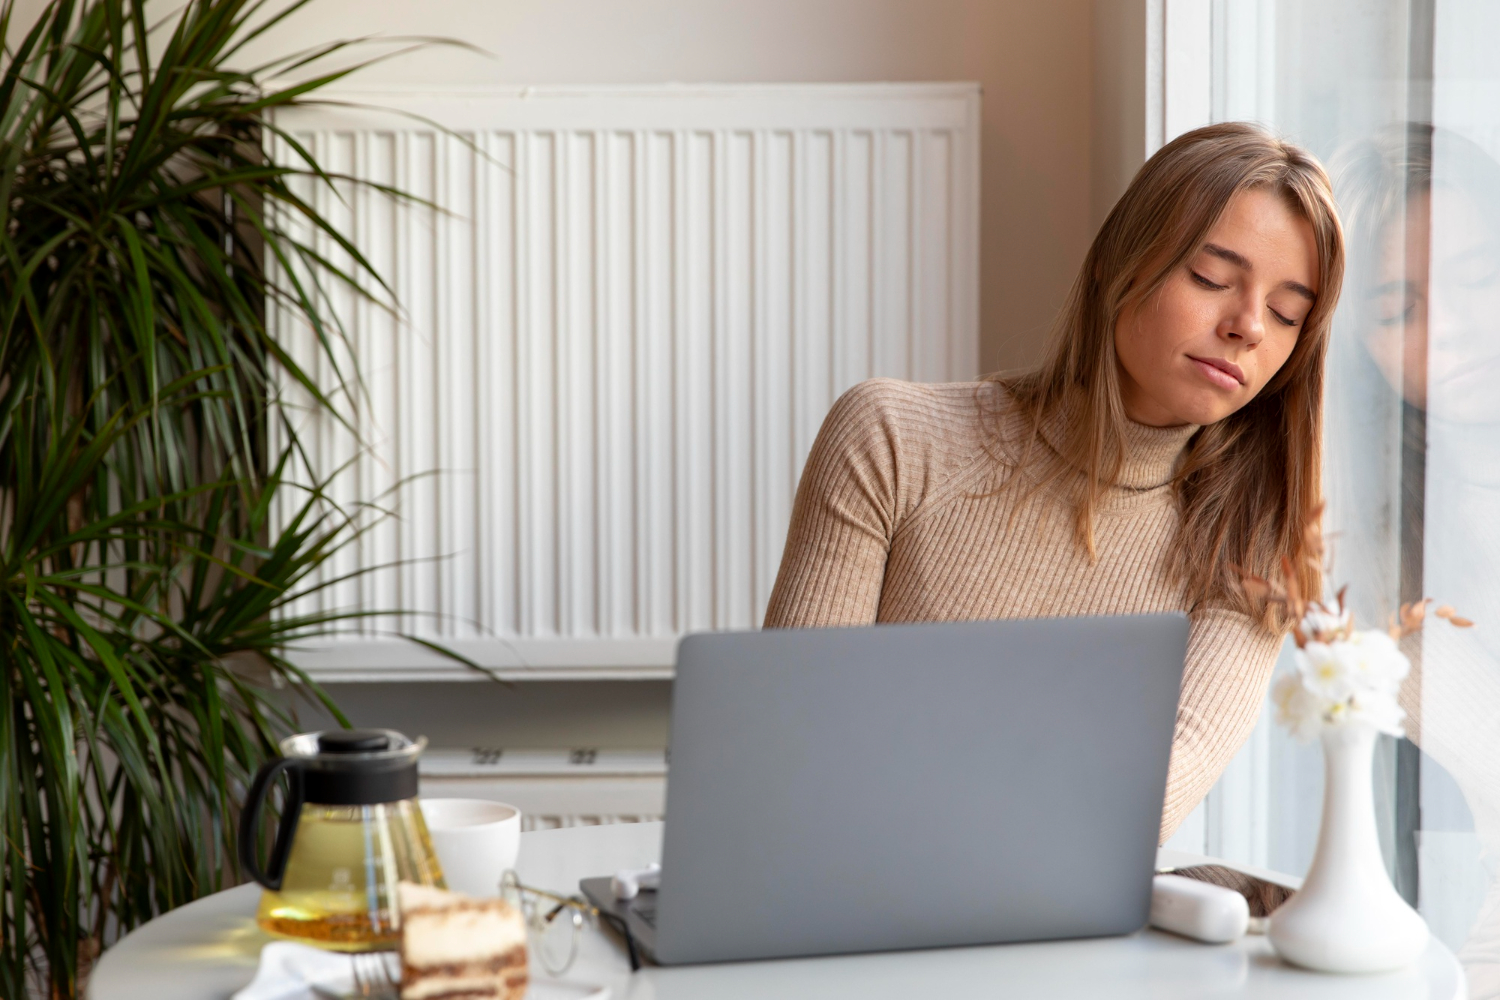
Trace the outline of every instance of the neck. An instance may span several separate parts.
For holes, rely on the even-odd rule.
[[[1126,419],[1123,436],[1124,458],[1116,485],[1134,489],[1154,488],[1170,482],[1189,441],[1200,428],[1196,425],[1182,425],[1163,427],[1152,426]]]
[[[1200,428],[1196,425],[1157,427],[1127,419],[1122,430],[1122,462],[1113,486],[1135,490],[1158,488],[1170,482],[1188,442]],[[1078,419],[1078,407],[1067,407],[1041,422],[1041,437],[1056,453],[1065,454],[1069,451],[1064,446],[1068,431],[1075,430],[1074,422]]]

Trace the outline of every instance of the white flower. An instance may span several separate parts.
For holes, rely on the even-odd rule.
[[[1282,676],[1273,687],[1273,699],[1277,707],[1277,721],[1290,730],[1297,739],[1307,741],[1317,737],[1324,722],[1324,715],[1328,706],[1327,700],[1319,697],[1305,687],[1299,674],[1291,673]]]
[[[1355,679],[1349,659],[1343,648],[1346,644],[1342,642],[1332,643],[1310,642],[1296,652],[1296,661],[1301,681],[1308,691],[1328,701],[1344,701],[1354,693]]]
[[[1278,679],[1272,695],[1278,709],[1278,720],[1303,741],[1317,736],[1324,727],[1354,722],[1366,723],[1385,733],[1401,735],[1404,713],[1396,701],[1400,685],[1410,670],[1410,662],[1387,633],[1366,629],[1332,641],[1310,641],[1296,651],[1296,671]]]
[[[1360,685],[1395,690],[1410,671],[1410,661],[1400,650],[1396,643],[1387,633],[1376,630],[1356,631],[1346,642],[1338,644],[1345,647],[1344,654],[1350,661],[1350,671]]]

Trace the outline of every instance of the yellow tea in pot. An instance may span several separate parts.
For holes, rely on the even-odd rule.
[[[258,926],[270,934],[334,950],[355,952],[396,948],[400,935],[396,907],[396,886],[399,881],[446,887],[418,802],[410,799],[393,802],[362,805],[303,804],[279,889],[264,889],[257,915]]]

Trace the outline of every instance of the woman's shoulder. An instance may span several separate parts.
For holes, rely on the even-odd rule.
[[[1006,391],[994,382],[919,383],[887,378],[862,381],[845,392],[828,412],[811,465],[832,462],[865,470],[860,476],[868,482],[881,484],[877,490],[891,502],[898,517],[915,509],[955,475],[995,456],[998,422],[1013,406]]]
[[[995,381],[926,383],[879,377],[862,381],[849,389],[834,403],[827,422],[868,432],[900,435],[904,443],[936,446],[977,444],[994,431],[994,419],[1011,411],[1014,405],[1007,391]]]

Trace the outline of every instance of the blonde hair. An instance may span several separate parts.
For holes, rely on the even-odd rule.
[[[1042,364],[1027,373],[991,376],[1006,386],[1030,421],[1033,443],[1046,420],[1064,428],[1053,446],[1057,460],[1041,481],[1070,484],[1079,541],[1094,555],[1094,511],[1104,492],[1116,482],[1124,459],[1126,417],[1122,403],[1114,335],[1121,312],[1146,302],[1197,252],[1233,197],[1248,188],[1273,191],[1311,224],[1318,252],[1318,295],[1286,363],[1248,405],[1193,435],[1173,481],[1182,514],[1171,566],[1194,607],[1205,602],[1254,611],[1238,582],[1242,570],[1269,577],[1288,559],[1304,594],[1321,594],[1319,569],[1304,558],[1304,529],[1321,503],[1322,390],[1329,331],[1343,276],[1343,238],[1327,173],[1313,155],[1248,123],[1222,123],[1194,130],[1172,140],[1146,162],[1102,225],[1054,325]],[[1048,450],[1027,447],[1022,463]]]

